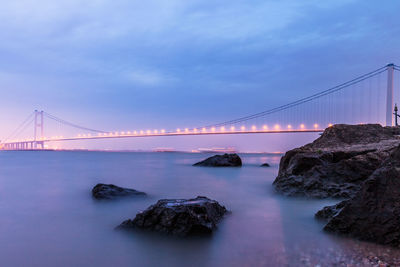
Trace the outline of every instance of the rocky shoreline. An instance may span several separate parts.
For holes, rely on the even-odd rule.
[[[346,125],[340,124],[327,128],[320,137],[313,142],[302,147],[288,151],[282,158],[280,162],[279,172],[277,177],[273,184],[278,192],[288,196],[302,196],[318,198],[349,198],[354,196],[361,188],[362,183],[372,174],[393,151],[400,143],[400,139],[396,136],[400,132],[398,128],[390,127],[383,127],[377,124],[353,125]]]
[[[400,140],[398,136],[400,132],[398,127],[385,127],[375,124],[366,124],[364,125],[335,125],[325,130],[321,136],[312,143],[289,151],[281,158],[279,172],[274,184],[276,191],[287,196],[298,196],[318,198],[341,198],[345,200],[335,205],[326,207],[316,213],[315,218],[328,221],[323,230],[381,244],[399,247],[400,242]]]

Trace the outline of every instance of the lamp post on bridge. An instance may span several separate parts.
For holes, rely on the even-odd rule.
[[[394,116],[395,122],[395,126],[398,126],[398,117],[400,117],[400,115],[398,113],[398,109],[397,104],[395,104],[394,109],[394,113],[392,113],[396,116]]]

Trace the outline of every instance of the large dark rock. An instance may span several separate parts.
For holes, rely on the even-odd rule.
[[[194,164],[193,166],[198,166],[217,167],[238,167],[242,166],[242,162],[240,157],[236,154],[225,154],[223,155],[216,155],[208,158],[200,162]]]
[[[144,211],[137,214],[133,220],[127,220],[117,227],[119,229],[128,229],[137,228],[150,230],[174,235],[185,236],[195,234],[209,234],[216,229],[216,225],[222,218],[227,211],[225,207],[220,205],[217,201],[208,199],[207,197],[199,196],[197,198],[191,199],[166,199],[160,200],[155,204],[151,206]]]
[[[333,197],[342,198],[349,198],[355,195],[360,189],[362,184],[380,165],[400,143],[400,139],[395,135],[399,134],[399,129],[395,127],[383,127],[377,124],[353,125],[338,124],[328,128],[324,132],[320,137],[313,142],[302,147],[288,151],[281,159],[278,176],[273,183],[277,191],[285,195],[292,196],[303,196],[321,198]]]
[[[146,193],[131,189],[119,187],[112,184],[97,184],[92,190],[92,194],[94,198],[99,199],[112,199],[117,197],[132,196],[142,196],[146,195]]]
[[[357,193],[355,197],[345,202],[343,208],[335,215],[332,218],[324,228],[327,231],[349,235],[361,239],[394,246],[400,246],[400,146],[396,150],[364,183],[361,190]]]
[[[266,163],[264,163],[259,166],[263,167],[270,167],[270,164]]]

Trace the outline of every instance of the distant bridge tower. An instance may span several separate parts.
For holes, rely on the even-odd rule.
[[[43,149],[43,141],[39,141],[37,140],[38,138],[37,133],[38,135],[38,128],[40,131],[40,135],[39,140],[43,138],[44,137],[44,133],[43,126],[44,128],[43,119],[43,111],[41,111],[35,110],[34,115],[35,113],[34,122],[34,147],[32,148],[36,149],[38,148],[38,144],[42,146]]]
[[[393,104],[394,84],[394,68],[395,64],[391,63],[387,65],[388,77],[387,84],[386,113],[386,126],[393,126],[393,118],[392,114],[393,108]]]

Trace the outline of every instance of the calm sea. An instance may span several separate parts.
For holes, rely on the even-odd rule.
[[[263,154],[241,154],[244,166],[240,168],[207,168],[190,166],[196,162],[211,154],[174,153],[65,152],[17,152],[0,152],[0,266],[305,266],[343,264],[361,262],[363,258],[383,254],[399,254],[396,250],[326,234],[322,230],[323,225],[314,219],[314,213],[322,207],[336,202],[331,200],[312,200],[285,198],[274,193],[272,183],[277,174],[280,157]],[[232,211],[219,225],[218,230],[211,237],[179,238],[150,233],[114,231],[114,227],[162,198],[191,198],[202,195],[218,201]],[[91,195],[91,188],[98,183],[110,183],[147,192],[149,197],[142,199],[122,199],[114,201],[95,201]],[[259,167],[260,163],[270,162],[271,168]]]

